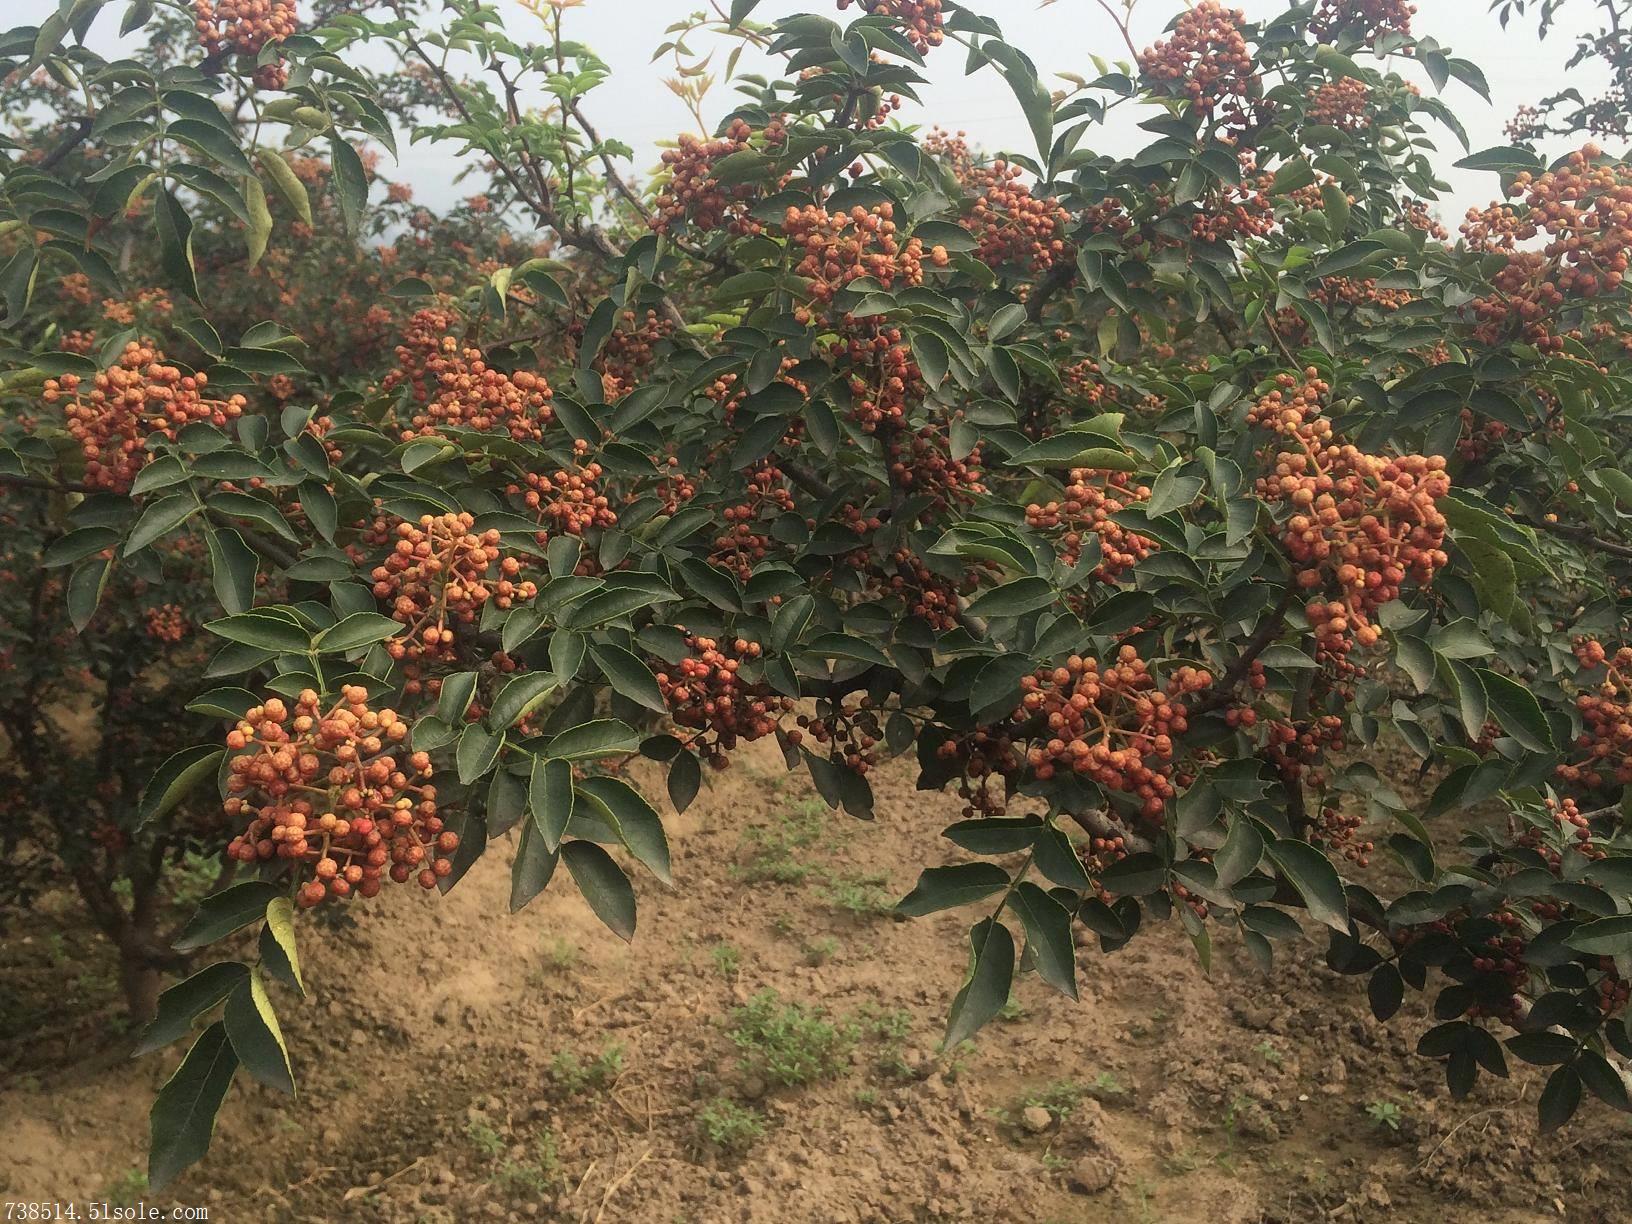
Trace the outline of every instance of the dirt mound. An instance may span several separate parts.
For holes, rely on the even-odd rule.
[[[1083,947],[1080,1006],[1026,977],[1003,1017],[970,1048],[938,1054],[946,1007],[964,972],[965,911],[904,923],[886,912],[930,854],[959,855],[935,834],[958,816],[952,799],[915,793],[905,765],[881,773],[877,821],[866,825],[827,811],[772,753],[750,753],[671,828],[678,892],[642,883],[640,934],[631,948],[604,932],[564,879],[519,916],[506,917],[509,848],[500,842],[448,898],[390,897],[351,909],[346,933],[303,940],[313,998],[281,1004],[303,1092],[295,1105],[242,1083],[227,1103],[211,1157],[162,1199],[211,1205],[223,1220],[775,1222],[914,1221],[1433,1221],[1437,1224],[1632,1220],[1626,1127],[1597,1108],[1556,1137],[1534,1137],[1535,1077],[1521,1072],[1455,1105],[1436,1084],[1437,1068],[1409,1054],[1426,1018],[1374,1024],[1356,983],[1325,971],[1305,948],[1264,977],[1222,937],[1209,978],[1178,926],[1146,933],[1113,958]],[[102,1011],[98,1057],[84,1061],[87,1033],[39,993],[65,947],[98,954],[64,910],[0,963],[7,1083],[0,1097],[1,1190],[7,1198],[140,1200],[147,1103],[180,1051],[131,1064],[114,1057],[120,1035]]]

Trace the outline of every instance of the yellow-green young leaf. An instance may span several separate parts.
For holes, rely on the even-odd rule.
[[[213,1135],[217,1113],[239,1065],[222,1020],[209,1025],[157,1096],[150,1111],[149,1188],[155,1191],[163,1189],[184,1169],[200,1160],[207,1152]]]
[[[305,990],[294,929],[294,906],[287,896],[278,896],[268,904],[260,946],[262,962],[268,971],[293,986],[304,996]]]
[[[246,231],[246,244],[248,252],[248,266],[252,268],[258,265],[265,253],[273,226],[273,220],[269,210],[265,191],[259,179],[252,174],[244,177],[242,182],[244,195],[251,223]]]
[[[284,1039],[258,967],[229,996],[222,1019],[234,1051],[242,1065],[261,1083],[291,1095],[296,1089]]]
[[[311,225],[313,218],[309,195],[306,188],[282,154],[274,150],[260,149],[256,157],[280,194],[302,222]]]

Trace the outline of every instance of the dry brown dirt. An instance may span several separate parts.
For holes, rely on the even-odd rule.
[[[279,999],[302,1090],[297,1103],[240,1082],[225,1107],[211,1157],[161,1198],[211,1206],[214,1220],[712,1222],[985,1221],[1435,1222],[1632,1221],[1632,1129],[1599,1106],[1552,1138],[1533,1135],[1534,1075],[1481,1084],[1468,1102],[1449,1102],[1433,1066],[1409,1053],[1428,1020],[1410,1005],[1391,1027],[1371,1021],[1359,983],[1325,971],[1315,944],[1285,949],[1268,977],[1223,938],[1208,976],[1175,921],[1111,956],[1081,948],[1082,1001],[1075,1006],[1026,976],[1006,1017],[951,1057],[936,1052],[947,1006],[964,970],[965,910],[904,923],[884,912],[926,863],[955,861],[961,853],[936,835],[958,815],[952,798],[915,793],[904,765],[881,772],[877,821],[866,825],[827,811],[772,752],[750,752],[671,827],[677,889],[640,879],[640,934],[628,947],[600,928],[564,877],[520,915],[507,916],[509,846],[501,841],[448,897],[392,896],[354,907],[332,934],[303,928],[309,1000]],[[132,1063],[122,1058],[105,954],[62,903],[0,948],[0,1199],[137,1199],[149,1100],[180,1050]],[[839,1067],[813,1084],[785,1088],[744,1060],[732,1033],[737,1009],[762,991],[824,1011],[846,1044]],[[698,1118],[721,1098],[762,1118],[764,1132],[739,1154],[708,1141]]]

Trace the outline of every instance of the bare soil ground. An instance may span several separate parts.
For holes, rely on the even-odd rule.
[[[876,823],[830,814],[772,753],[750,753],[671,826],[677,891],[641,881],[640,934],[630,948],[600,928],[564,877],[520,916],[506,917],[509,847],[499,842],[449,897],[391,896],[354,908],[332,936],[303,928],[310,1000],[279,999],[303,1091],[295,1104],[242,1082],[227,1101],[211,1157],[163,1198],[210,1205],[220,1221],[578,1221],[582,1224],[849,1221],[1433,1221],[1438,1224],[1632,1221],[1632,1126],[1594,1106],[1559,1136],[1534,1137],[1535,1076],[1521,1072],[1457,1105],[1445,1098],[1436,1067],[1409,1053],[1428,1019],[1410,1008],[1388,1028],[1371,1021],[1359,984],[1326,971],[1314,946],[1286,949],[1267,978],[1223,939],[1207,976],[1178,925],[1147,932],[1114,957],[1081,948],[1082,1002],[1075,1005],[1025,977],[1006,1015],[966,1050],[937,1053],[946,1009],[964,970],[965,911],[904,923],[886,913],[927,861],[954,861],[960,853],[936,834],[958,814],[951,798],[915,793],[905,766],[881,774]],[[0,1199],[140,1199],[147,1105],[181,1050],[132,1063],[122,1058],[109,961],[64,902],[0,947]]]

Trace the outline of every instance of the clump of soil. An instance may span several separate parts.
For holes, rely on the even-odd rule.
[[[947,1007],[963,975],[970,910],[901,922],[887,912],[923,866],[960,857],[937,833],[959,816],[954,799],[916,793],[906,764],[879,771],[877,821],[864,824],[828,811],[773,752],[750,752],[670,828],[677,890],[641,883],[640,935],[627,947],[602,929],[564,878],[519,916],[506,917],[510,848],[500,842],[447,898],[389,896],[350,908],[354,929],[303,935],[310,999],[278,998],[302,1090],[295,1103],[241,1082],[225,1107],[211,1156],[156,1201],[211,1205],[213,1218],[267,1220],[683,1222],[1140,1221],[1296,1222],[1433,1220],[1441,1224],[1632,1220],[1627,1123],[1590,1103],[1562,1135],[1535,1136],[1533,1106],[1540,1081],[1524,1070],[1451,1103],[1433,1065],[1410,1054],[1428,1019],[1409,1010],[1388,1027],[1371,1020],[1360,985],[1325,971],[1314,947],[1284,947],[1270,976],[1221,938],[1209,978],[1176,921],[1111,956],[1080,948],[1081,1002],[1075,1005],[1025,976],[1003,1017],[962,1050],[938,1052]],[[64,904],[0,957],[0,1051],[9,1066],[0,1094],[0,1194],[10,1199],[139,1201],[148,1102],[181,1050],[131,1063],[121,1059],[107,959]]]

